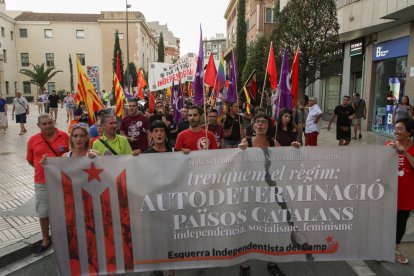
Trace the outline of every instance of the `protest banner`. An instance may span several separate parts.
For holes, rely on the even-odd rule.
[[[377,260],[394,261],[397,187],[397,154],[391,149],[379,146],[331,147],[275,148],[267,149],[253,148],[243,151],[238,149],[199,151],[185,155],[181,152],[126,156],[87,158],[49,158],[45,168],[50,204],[50,217],[53,243],[61,275],[85,275],[97,273],[122,273],[126,271],[143,271],[228,266],[252,259],[280,262],[302,261]]]
[[[151,91],[156,91],[167,88],[171,86],[174,80],[176,83],[181,80],[182,83],[189,81],[193,81],[196,67],[197,57],[194,53],[188,53],[179,59],[175,64],[161,63],[159,62],[151,63],[149,67],[148,79],[148,86]]]

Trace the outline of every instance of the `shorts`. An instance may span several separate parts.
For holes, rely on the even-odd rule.
[[[58,112],[58,108],[50,107],[49,108],[49,113],[55,112],[56,114]]]
[[[7,115],[6,117],[5,112],[0,112],[0,127],[7,128],[8,126],[7,119]]]
[[[27,117],[26,113],[21,113],[23,114],[16,114],[16,123],[21,123],[25,124],[26,123],[26,119]]]
[[[351,141],[351,127],[341,126],[337,126],[336,133],[336,139],[338,140],[342,140]]]
[[[360,118],[354,119],[352,119],[352,126],[359,125],[361,124],[362,118],[361,116]]]
[[[47,218],[49,217],[48,212],[49,207],[48,194],[46,184],[36,184],[35,182],[35,199],[36,213],[39,219],[40,218]]]

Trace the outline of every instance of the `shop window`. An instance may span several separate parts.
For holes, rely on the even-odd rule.
[[[79,39],[83,39],[85,38],[85,34],[84,30],[76,30],[76,38]]]
[[[372,130],[378,132],[392,135],[393,131],[393,126],[391,120],[394,109],[403,95],[405,91],[404,91],[406,79],[407,56],[387,59],[375,62],[376,75],[375,80],[375,91],[372,114],[373,114],[372,126]]]

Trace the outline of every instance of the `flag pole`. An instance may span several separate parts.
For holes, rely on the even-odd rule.
[[[238,96],[240,96],[240,95],[243,91],[243,89],[248,83],[249,82],[256,71],[256,70],[255,68],[248,78],[242,87],[243,88],[239,91],[241,92],[238,92]]]
[[[278,102],[276,108],[277,106],[277,115],[276,113],[276,109],[275,111],[275,115],[277,119],[279,116],[280,111],[280,107],[281,93],[279,93],[278,98]],[[275,145],[277,141],[277,140],[278,124],[276,120],[275,138]]]
[[[264,80],[261,96],[261,98],[260,105],[258,106],[262,107],[263,100],[264,96],[264,92],[267,78],[267,70],[269,63],[270,54],[270,50],[269,48],[269,53],[267,62],[265,75]],[[273,46],[273,41],[271,41],[270,48],[274,47]]]

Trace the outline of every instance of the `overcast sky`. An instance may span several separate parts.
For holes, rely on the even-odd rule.
[[[224,18],[225,10],[228,4],[229,0],[180,0],[176,1],[162,0],[128,0],[128,4],[132,4],[131,11],[139,11],[143,13],[147,21],[158,21],[162,24],[167,23],[169,28],[175,36],[180,38],[181,42],[181,55],[190,52],[198,53],[199,41],[199,26],[202,25],[203,33],[203,37],[209,38],[213,36],[217,33],[226,33],[226,22]],[[98,13],[101,11],[125,11],[125,1],[121,0],[21,0],[5,0],[7,10],[19,10],[39,12],[72,13]]]

